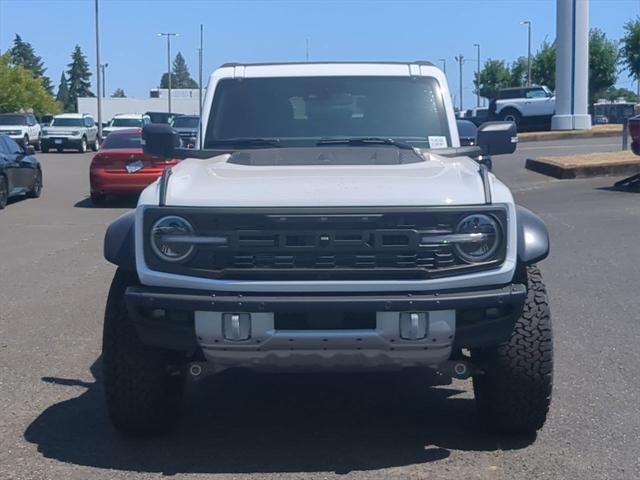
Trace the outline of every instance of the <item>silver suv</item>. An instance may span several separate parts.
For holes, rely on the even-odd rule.
[[[100,144],[100,139],[97,126],[92,116],[87,114],[79,114],[72,113],[68,114],[55,115],[50,125],[43,129],[41,143],[41,148],[43,153],[47,153],[50,149],[57,149],[58,152],[62,152],[65,148],[77,150],[82,153],[86,152],[89,147],[94,151],[98,151]]]

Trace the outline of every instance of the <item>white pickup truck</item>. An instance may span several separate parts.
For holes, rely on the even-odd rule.
[[[148,125],[142,130],[146,155],[184,159],[143,192],[136,209],[111,223],[105,237],[105,258],[118,266],[107,300],[102,359],[109,417],[119,430],[138,433],[166,429],[177,416],[185,380],[232,367],[269,370],[338,370],[433,368],[460,379],[472,377],[480,415],[495,429],[507,432],[531,432],[543,427],[550,404],[552,380],[552,332],[545,285],[535,263],[547,257],[549,245],[546,227],[532,212],[515,204],[511,191],[483,165],[483,157],[514,152],[517,138],[513,122],[488,122],[478,129],[477,146],[461,147],[448,85],[442,71],[427,62],[406,63],[225,64],[211,75],[202,117],[203,150],[182,149],[179,134],[168,125]]]

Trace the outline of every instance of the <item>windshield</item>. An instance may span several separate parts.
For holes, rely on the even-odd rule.
[[[19,115],[1,115],[0,118],[0,125],[25,125],[26,123],[26,117]]]
[[[110,125],[112,127],[138,127],[142,126],[142,119],[138,118],[113,118]]]
[[[188,117],[175,117],[172,123],[174,128],[190,128],[197,129],[199,124],[199,117]]]
[[[218,83],[204,143],[206,148],[214,148],[232,139],[279,139],[278,146],[315,146],[320,139],[377,137],[399,141],[423,148],[440,148],[451,146],[449,129],[441,91],[435,79],[428,77],[334,77],[310,77],[225,79]]]
[[[64,127],[79,127],[83,126],[83,118],[54,118],[52,121],[51,126]]]
[[[142,141],[140,133],[130,134],[123,134],[113,133],[107,136],[102,145],[101,149],[142,149]]]

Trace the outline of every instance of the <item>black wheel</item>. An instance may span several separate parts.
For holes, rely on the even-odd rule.
[[[514,122],[518,128],[521,126],[522,116],[519,111],[509,108],[501,112],[500,116],[501,120]]]
[[[90,197],[93,204],[97,206],[101,206],[105,204],[106,202],[106,195],[98,193],[91,193]]]
[[[506,433],[531,433],[541,428],[545,423],[550,404],[552,391],[553,356],[552,326],[546,290],[540,271],[536,266],[529,266],[527,270],[528,293],[524,309],[514,328],[510,340],[496,347],[473,351],[472,355],[475,362],[482,366],[484,373],[473,377],[473,382],[478,412],[491,428]]]
[[[41,135],[39,135],[36,143],[34,147],[37,151],[38,150],[42,151],[42,144]]]
[[[6,177],[0,175],[0,210],[4,209],[6,206],[8,199],[8,186]]]
[[[48,153],[49,151],[49,146],[45,144],[41,144],[41,152],[44,153]]]
[[[92,144],[92,150],[95,152],[99,150],[100,146],[100,140],[96,135],[96,137],[93,143]]]
[[[138,284],[137,275],[118,268],[112,282],[108,297],[105,315],[102,354],[104,383],[108,413],[112,423],[120,431],[135,434],[159,433],[168,429],[178,417],[184,386],[184,377],[173,365],[171,354],[162,350],[143,345],[132,322],[129,318],[124,299],[125,289],[129,286]]]
[[[38,198],[41,196],[43,184],[42,177],[42,173],[40,169],[38,169],[34,179],[34,183],[32,188],[27,195],[31,198]]]
[[[79,152],[82,153],[86,153],[87,151],[87,140],[84,136],[81,140],[79,148]]]
[[[26,134],[25,134],[22,141],[22,144],[25,150],[26,150],[29,145],[29,136]]]

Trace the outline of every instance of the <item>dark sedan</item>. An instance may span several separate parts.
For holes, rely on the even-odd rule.
[[[33,198],[39,197],[42,190],[42,173],[40,164],[34,155],[34,148],[29,145],[26,149],[18,144],[6,135],[0,135],[0,210],[5,207],[9,198],[16,195],[26,195]]]

